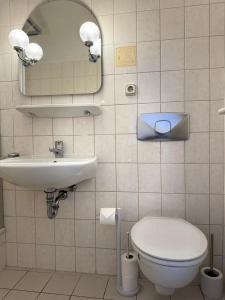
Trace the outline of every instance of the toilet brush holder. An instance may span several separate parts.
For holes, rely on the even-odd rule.
[[[223,276],[222,272],[218,269],[214,268],[213,263],[213,245],[214,240],[213,235],[211,235],[210,252],[210,267],[205,267],[201,269],[201,288],[202,292],[204,295],[206,300],[217,300],[222,298],[223,294]]]

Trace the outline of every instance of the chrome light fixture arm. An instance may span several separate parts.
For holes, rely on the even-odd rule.
[[[16,51],[19,58],[22,62],[23,66],[26,67],[31,66],[37,63],[39,61],[35,59],[31,59],[27,57],[23,49],[20,47],[15,46],[14,49]]]

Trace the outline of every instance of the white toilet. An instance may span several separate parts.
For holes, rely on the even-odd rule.
[[[174,293],[175,289],[183,287],[191,283],[199,271],[199,267],[207,256],[207,240],[205,236],[198,228],[182,219],[158,217],[153,217],[147,216],[140,220],[132,227],[131,234],[131,241],[134,249],[138,255],[138,260],[140,268],[143,273],[155,286],[157,292],[163,295],[171,295]]]

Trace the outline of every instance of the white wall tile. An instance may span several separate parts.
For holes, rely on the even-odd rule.
[[[17,216],[22,217],[34,217],[34,192],[30,191],[16,191],[16,212]]]
[[[93,248],[80,248],[80,247],[76,249],[76,271],[82,273],[94,273],[95,271],[95,249]]]
[[[168,8],[184,6],[184,0],[161,0],[160,3],[160,8]]]
[[[115,250],[107,249],[96,249],[96,269],[97,273],[101,274],[114,275],[116,274],[116,255]]]
[[[184,40],[182,39],[175,39],[173,40],[168,40],[162,41],[161,46],[161,69],[164,70],[174,70],[183,69],[184,67]]]
[[[144,72],[159,71],[160,69],[160,44],[157,40],[152,42],[146,42],[138,43],[137,48],[137,60],[138,72]]]
[[[21,243],[34,243],[35,241],[35,219],[26,217],[26,218],[21,217],[17,217],[17,241]]]
[[[210,192],[214,194],[223,194],[224,184],[224,169],[222,164],[210,164]]]
[[[209,192],[209,165],[207,164],[187,164],[186,167],[185,171],[186,177],[186,192],[189,193],[194,193],[199,194],[203,193],[208,194]]]
[[[208,100],[209,98],[209,70],[207,69],[200,69],[198,70],[186,70],[185,73],[185,99],[188,100]]]
[[[43,245],[36,245],[36,267],[39,269],[54,270],[55,268],[55,246]]]
[[[218,68],[214,69],[211,69],[210,72],[210,77],[211,95],[211,100],[214,100],[223,99],[224,95],[224,68]]]
[[[56,245],[71,246],[75,245],[74,244],[74,220],[66,219],[58,219],[56,220],[55,221],[55,241]]]
[[[138,181],[137,168],[137,164],[123,164],[121,163],[116,165],[117,185],[117,190],[120,191],[137,192],[138,190]]]
[[[224,35],[224,3],[216,3],[210,5],[210,34],[213,35]],[[220,1],[215,1],[218,2]],[[222,0],[221,2],[223,2]]]
[[[98,248],[111,249],[115,249],[116,241],[116,231],[115,226],[109,226],[100,224],[98,220],[96,223],[96,247]]]
[[[114,3],[114,12],[115,14],[119,13],[123,13],[136,11],[136,0],[115,0]]]
[[[96,174],[96,190],[99,191],[115,191],[116,189],[116,181],[115,164],[111,164],[101,163],[102,164],[98,164],[98,166]]]
[[[115,136],[113,135],[97,135],[95,138],[95,154],[97,155],[99,163],[100,162],[115,162]]]
[[[210,162],[213,163],[223,163],[224,157],[224,147],[223,132],[211,132],[210,135]]]
[[[45,217],[46,218],[36,218],[36,243],[39,244],[45,244],[52,245],[56,242],[55,241],[54,222],[53,222]]]
[[[174,141],[173,143],[164,141],[164,142],[161,143],[161,162],[164,163],[183,163],[184,161],[184,142],[182,141]]]
[[[149,41],[159,40],[160,38],[160,17],[159,10],[151,10],[153,11],[148,11],[138,12],[137,15],[137,39],[139,42],[142,41],[148,42]]]
[[[137,109],[137,105],[117,105],[116,108],[116,133],[119,134],[129,134],[136,133],[136,127]]]
[[[160,100],[160,73],[158,72],[153,72],[149,73],[138,73],[138,102],[140,103],[159,102]]]
[[[114,40],[116,44],[120,44],[136,42],[136,17],[136,13],[126,13],[128,14],[123,14],[115,15],[114,18]]]
[[[171,9],[167,9],[161,10],[161,38],[164,39],[170,39],[183,38],[184,36],[184,9],[182,8],[169,8]]]
[[[161,203],[161,194],[157,193],[139,193],[139,217],[141,218],[148,215],[153,216],[161,216],[161,208],[162,210]]]
[[[162,215],[167,217],[180,218],[185,218],[185,194],[162,194]]]
[[[118,192],[117,195],[117,206],[122,209],[122,220],[127,221],[137,221],[138,217],[138,194],[136,193],[122,192]]]
[[[75,242],[76,246],[83,247],[94,247],[95,245],[95,221],[91,220],[76,220],[75,223]]]
[[[162,101],[183,101],[184,99],[184,71],[182,70],[180,71],[170,71],[162,72],[161,75],[161,97]]]
[[[128,134],[130,135],[117,135],[116,138],[116,161],[122,163],[128,163],[137,162],[137,140],[136,135],[132,134]]]
[[[224,67],[224,36],[214,36],[210,38],[210,66],[211,68]]]
[[[190,115],[190,131],[193,132],[208,132],[209,130],[209,109],[210,109],[209,105],[209,101],[194,101],[186,103],[186,113],[187,111]]]
[[[75,195],[75,218],[78,219],[95,219],[95,194],[92,192],[76,192]]]
[[[214,195],[210,195],[210,224],[222,224],[223,222],[223,196],[221,195],[216,195],[212,194]]]
[[[194,6],[188,7],[185,10],[185,33],[186,37],[193,37],[208,36],[209,34],[209,5],[202,5],[198,6]]]
[[[198,38],[190,38],[186,39],[185,46],[185,65],[187,69],[209,68],[209,38],[207,37],[200,37]]]
[[[184,193],[185,191],[184,171],[184,165],[182,164],[164,164],[161,166],[162,178],[162,192],[165,193]]]
[[[95,134],[115,134],[115,110],[113,106],[104,106],[102,109],[102,113],[101,115],[96,117],[95,120]]]
[[[1,20],[0,23],[1,26],[9,26],[10,24],[10,0],[1,0],[0,3],[1,8],[0,19]]]
[[[211,101],[210,106],[210,130],[213,131],[223,131],[223,119],[221,119],[218,115],[218,109],[222,107],[223,107],[223,100],[219,101]]]
[[[187,194],[186,197],[186,208],[187,220],[192,223],[197,224],[208,224],[209,220],[209,196],[207,195],[197,195]]]
[[[157,0],[138,0],[137,3],[137,10],[140,11],[150,10],[154,9],[158,9],[159,7],[159,1]]]
[[[113,12],[113,0],[93,0],[92,3],[92,8],[95,14],[98,15],[105,15],[112,14]]]
[[[56,270],[63,271],[70,271],[74,272],[75,270],[75,249],[76,248],[72,247],[56,246]]]
[[[78,156],[93,156],[94,154],[95,149],[94,148],[94,136],[92,135],[85,135],[81,136],[74,136],[74,147],[73,147],[75,155]]]
[[[35,266],[35,245],[33,244],[18,244],[18,266],[21,267],[30,268],[34,268]]]
[[[161,184],[160,165],[158,164],[139,164],[139,191],[142,192],[150,192],[154,193],[161,192]]]
[[[160,163],[160,144],[159,142],[149,141],[138,141],[138,162],[141,163]]]
[[[189,141],[188,139],[185,143],[185,162],[188,163],[209,163],[209,137],[208,133],[192,133],[190,136]]]

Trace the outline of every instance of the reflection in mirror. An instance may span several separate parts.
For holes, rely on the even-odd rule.
[[[41,46],[43,50],[43,58],[35,64],[31,66],[26,67],[20,63],[19,73],[20,85],[22,93],[26,95],[52,95],[75,94],[84,94],[95,93],[101,88],[102,80],[101,31],[97,19],[87,7],[75,0],[53,0],[42,3],[35,8],[26,21],[23,27],[23,31],[28,35],[30,43],[35,43]]]

